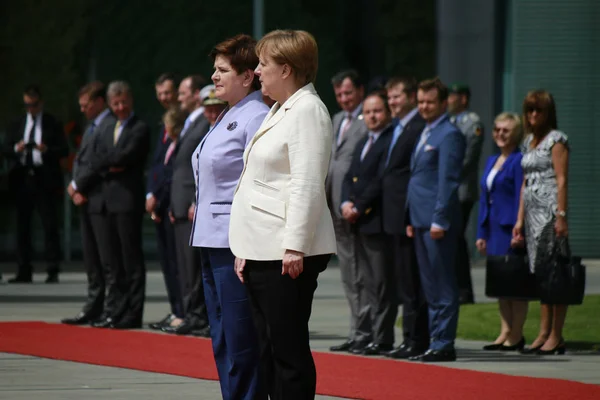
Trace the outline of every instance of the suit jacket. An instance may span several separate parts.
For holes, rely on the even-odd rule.
[[[407,203],[409,223],[416,228],[430,228],[433,222],[446,231],[453,225],[458,227],[461,217],[461,210],[457,192],[460,181],[460,176],[465,150],[465,138],[458,128],[450,122],[446,114],[441,121],[432,129],[424,145],[419,149],[415,148],[411,160],[411,177],[409,181]]]
[[[395,144],[391,152],[389,162],[385,166],[386,158],[383,158],[382,175],[381,179],[382,193],[382,210],[383,228],[386,234],[405,234],[406,229],[404,204],[406,204],[408,186],[411,174],[410,167],[412,154],[422,132],[425,126],[425,121],[418,113],[407,123]]]
[[[357,143],[350,167],[345,177],[342,188],[342,204],[346,201],[352,201],[360,216],[355,223],[360,232],[367,234],[383,233],[381,198],[381,166],[387,154],[395,125],[389,125],[380,135],[366,154],[363,160],[360,159],[364,147],[368,140],[368,135]]]
[[[226,110],[215,125],[205,136],[192,155],[191,160],[196,181],[196,209],[192,228],[191,245],[196,247],[229,248],[229,227],[231,208],[235,189],[244,167],[243,155],[245,149],[260,126],[269,110],[262,100],[262,95],[260,90],[250,94],[232,107]]]
[[[155,145],[154,154],[151,161],[151,165],[147,175],[146,189],[148,193],[154,194],[155,190],[157,190],[160,183],[159,179],[162,177],[163,173],[162,169],[164,168],[164,161],[167,150],[172,141],[168,136],[165,139],[165,128],[163,123],[160,123],[157,137],[157,141]]]
[[[353,153],[357,143],[366,136],[368,130],[365,125],[361,113],[357,119],[353,120],[351,125],[345,133],[343,140],[338,147],[337,143],[337,139],[345,114],[342,110],[333,116],[333,127],[331,159],[325,184],[328,204],[331,212],[339,218],[343,218],[340,210],[342,185],[343,181],[352,161]]]
[[[88,212],[100,212],[104,210],[111,213],[143,212],[145,200],[144,175],[145,164],[150,145],[150,130],[147,124],[133,114],[124,127],[116,144],[113,144],[113,135],[116,124],[116,119],[112,120],[106,124],[102,124],[103,128],[98,134],[97,141],[97,150],[92,169],[103,176],[102,191],[102,196],[95,201],[89,201]],[[109,172],[110,167],[123,168],[121,172]]]
[[[203,115],[200,115],[191,123],[184,135],[177,143],[174,154],[170,157],[173,161],[172,168],[173,178],[171,183],[170,198],[170,208],[175,218],[188,220],[188,210],[191,204],[195,202],[195,179],[191,161],[192,155],[200,142],[209,130],[209,123]]]
[[[479,192],[478,177],[480,156],[481,156],[484,134],[483,125],[478,115],[472,112],[466,111],[454,117],[451,117],[451,121],[458,127],[465,137],[466,141],[466,148],[461,177],[461,184],[459,187],[459,198],[461,202],[473,202],[477,200]]]
[[[336,242],[331,215],[327,205],[324,185],[331,153],[332,133],[331,119],[327,110],[311,83],[297,90],[283,105],[276,103],[272,108],[244,153],[244,169],[235,192],[231,213],[229,236],[231,250],[237,257],[253,260],[281,260],[286,250],[300,251],[306,256],[336,253]]]
[[[488,255],[505,255],[510,247],[512,236],[512,230],[517,220],[521,190],[524,176],[521,164],[522,154],[517,148],[505,161],[501,168],[496,174],[490,190],[487,185],[487,177],[500,155],[489,156],[480,184],[481,189],[477,237],[484,239],[488,242]]]
[[[76,185],[78,191],[88,198],[88,202],[95,201],[95,197],[102,196],[102,184],[103,176],[98,170],[94,169],[94,163],[97,157],[98,147],[98,138],[105,128],[105,126],[116,121],[114,115],[111,113],[104,117],[100,123],[91,134],[84,134],[83,138],[74,160],[72,178]],[[88,132],[90,124],[88,124],[84,132]]]
[[[46,186],[47,190],[64,190],[63,174],[60,165],[60,159],[67,156],[69,151],[61,123],[57,121],[55,117],[43,111],[42,118],[42,143],[46,145],[47,149],[42,155],[42,164],[39,170],[43,177],[42,181]],[[14,146],[24,138],[27,117],[26,114],[10,125],[7,133],[3,151],[8,162],[8,177],[9,187],[11,191],[22,184],[22,180],[27,172],[26,168],[21,161],[21,154],[14,151]]]

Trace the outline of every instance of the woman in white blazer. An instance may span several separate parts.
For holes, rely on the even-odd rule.
[[[318,275],[323,271],[336,248],[333,225],[326,201],[324,185],[331,153],[332,126],[328,110],[318,96],[312,83],[316,76],[318,60],[317,44],[311,34],[303,31],[279,30],[268,34],[258,42],[257,51],[260,62],[255,72],[260,78],[263,94],[276,101],[244,153],[244,168],[233,199],[229,235],[230,247],[236,258],[235,268],[238,276],[247,286],[261,348],[261,364],[262,378],[272,399],[314,399],[316,388],[316,372],[309,344],[308,322]]]

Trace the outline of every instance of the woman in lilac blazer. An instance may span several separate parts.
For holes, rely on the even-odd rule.
[[[234,256],[230,249],[228,236],[231,207],[235,189],[243,169],[243,158],[244,150],[255,134],[270,109],[263,103],[258,77],[253,72],[259,62],[255,52],[256,41],[247,35],[238,35],[215,46],[211,53],[214,63],[215,72],[212,77],[216,90],[216,97],[227,102],[228,106],[219,117],[214,126],[200,143],[192,156],[192,163],[196,180],[196,205],[190,245],[202,248],[203,259],[210,261],[202,264],[202,275],[214,355],[220,381],[223,399],[248,400],[268,398],[258,382],[259,346],[246,289],[238,279],[234,270]]]
[[[512,230],[517,220],[523,175],[521,164],[522,154],[518,146],[522,139],[522,131],[520,117],[513,113],[502,113],[495,118],[493,134],[494,141],[500,150],[500,154],[491,156],[487,162],[481,182],[481,191],[476,246],[482,255],[501,256],[512,254]],[[499,305],[501,320],[501,331],[494,343],[484,346],[484,350],[497,350],[506,351],[522,349],[525,343],[523,335],[523,327],[527,313],[528,305],[527,301],[499,298]]]

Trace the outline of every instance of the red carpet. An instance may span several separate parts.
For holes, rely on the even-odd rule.
[[[600,386],[553,379],[541,379],[455,369],[437,366],[325,353],[314,353],[318,374],[318,394],[358,399],[389,400],[403,398],[414,400],[430,399],[443,400],[449,399],[472,400],[538,399],[551,400],[575,399],[579,400],[600,399]],[[38,322],[20,322],[16,323],[0,323],[0,352],[14,353],[54,359],[117,367],[213,380],[217,379],[210,342],[206,339],[179,337],[136,331],[121,331],[84,328]]]

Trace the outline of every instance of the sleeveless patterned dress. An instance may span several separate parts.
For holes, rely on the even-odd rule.
[[[534,148],[530,148],[533,137],[531,133],[524,139],[523,148],[522,168],[524,172],[525,186],[523,194],[524,204],[524,228],[527,251],[531,271],[535,273],[535,268],[539,263],[541,258],[550,252],[555,239],[554,226],[556,220],[555,213],[557,209],[558,195],[556,176],[552,163],[552,148],[555,143],[562,143],[568,148],[568,136],[561,131],[553,130]]]

